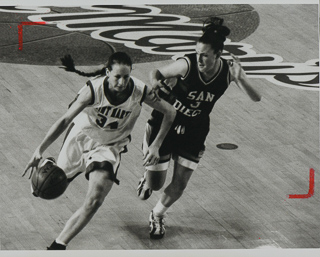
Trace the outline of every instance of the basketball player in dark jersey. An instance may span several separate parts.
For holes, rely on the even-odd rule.
[[[196,168],[205,150],[205,141],[210,128],[210,114],[216,102],[225,92],[232,81],[240,88],[246,92],[253,101],[260,101],[261,97],[254,87],[250,84],[237,58],[232,55],[233,61],[224,60],[221,56],[226,38],[231,31],[223,25],[223,19],[212,18],[205,22],[202,35],[196,45],[196,53],[189,54],[164,67],[152,71],[150,75],[151,84],[160,97],[173,105],[177,111],[175,120],[160,149],[160,160],[157,165],[148,166],[144,175],[140,181],[137,190],[138,196],[144,200],[150,197],[152,191],[161,189],[165,181],[170,159],[174,160],[174,169],[171,183],[166,187],[160,199],[151,212],[149,217],[150,231],[150,237],[155,239],[163,237],[165,233],[164,220],[165,213],[170,206],[181,197],[193,172]],[[145,148],[149,145],[158,133],[163,115],[154,109],[147,125],[144,140]]]

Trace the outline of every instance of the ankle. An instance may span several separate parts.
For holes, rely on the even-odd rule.
[[[153,212],[155,217],[164,217],[165,213],[169,207],[164,206],[161,202],[161,201],[160,199],[154,208],[153,207]]]

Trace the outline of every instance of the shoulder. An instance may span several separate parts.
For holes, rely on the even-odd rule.
[[[182,79],[187,77],[190,72],[195,65],[194,65],[196,62],[196,53],[191,53],[177,58],[176,61],[176,66],[180,67],[179,68],[179,72],[181,76]]]
[[[177,58],[176,61],[180,61],[179,60],[186,62],[188,66],[189,65],[190,67],[191,63],[194,63],[192,62],[196,61],[196,53],[190,53],[192,54],[187,54],[183,56]]]
[[[88,80],[86,84],[89,85],[91,85],[96,88],[96,87],[100,87],[103,86],[104,81],[106,77],[107,76],[98,76],[93,78],[89,80]]]
[[[145,91],[146,85],[143,81],[133,76],[131,76],[131,80],[133,84],[134,89],[134,93],[136,91],[142,93]]]
[[[183,64],[183,71],[181,75],[182,75],[181,77],[182,79],[186,79],[188,77],[192,70],[195,70],[196,66],[197,59],[196,58],[196,53],[191,53],[178,58],[177,61],[181,61],[180,62],[181,67]]]
[[[131,76],[131,80],[133,84],[133,91],[132,96],[137,99],[140,103],[141,104],[144,100],[148,91],[148,88],[145,83],[141,80],[133,76]]]
[[[136,87],[140,88],[145,86],[145,83],[141,80],[133,76],[130,77],[135,87]]]
[[[98,103],[99,102],[101,102],[105,94],[104,93],[104,81],[106,78],[106,76],[97,76],[87,81],[83,91],[87,93],[86,94],[90,95],[91,99],[89,105],[94,105]]]

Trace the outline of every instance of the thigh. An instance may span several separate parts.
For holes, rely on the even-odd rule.
[[[99,208],[110,191],[113,185],[113,180],[110,179],[106,170],[95,170],[90,173],[90,175],[89,184],[87,193],[85,198],[84,205],[85,206],[91,209],[91,208],[95,209]]]
[[[146,175],[146,179],[147,183],[151,188],[155,190],[155,189],[159,189],[164,185],[165,181],[166,180],[167,170],[159,170],[153,171],[155,170],[149,170],[147,169]]]
[[[196,128],[185,126],[185,133],[177,135],[175,147],[173,154],[173,159],[180,164],[185,167],[194,170],[196,169],[198,164],[204,153],[205,149],[205,142],[207,135],[210,129],[205,127]]]
[[[161,124],[151,125],[148,123],[147,122],[145,129],[142,148],[143,148],[143,152],[145,153],[148,147],[149,146],[150,146],[156,137],[159,132]],[[166,156],[171,154],[172,150],[172,129],[170,129],[163,141],[159,150],[160,157],[161,156]]]
[[[171,184],[177,188],[177,189],[184,190],[188,183],[193,173],[193,169],[188,168],[182,165],[175,161],[173,173],[172,180]]]
[[[109,177],[109,179],[113,180],[115,183],[119,184],[118,178],[116,178],[118,170],[120,163],[122,153],[127,152],[127,144],[131,141],[128,137],[116,143],[111,145],[99,145],[90,151],[85,155],[86,169],[86,178],[89,179],[89,174],[94,171],[99,169],[100,170],[105,170]]]
[[[79,130],[75,127],[73,127],[66,137],[61,148],[57,161],[57,165],[64,170],[68,178],[74,177],[78,173],[85,172],[85,163],[83,157],[83,152],[85,151],[85,147],[88,143],[88,138]]]

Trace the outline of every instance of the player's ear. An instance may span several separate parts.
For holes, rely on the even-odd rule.
[[[110,71],[107,67],[106,69],[106,75],[109,76],[110,72]]]
[[[222,53],[222,51],[220,50],[217,52],[216,53],[217,58],[221,58],[220,57]]]

